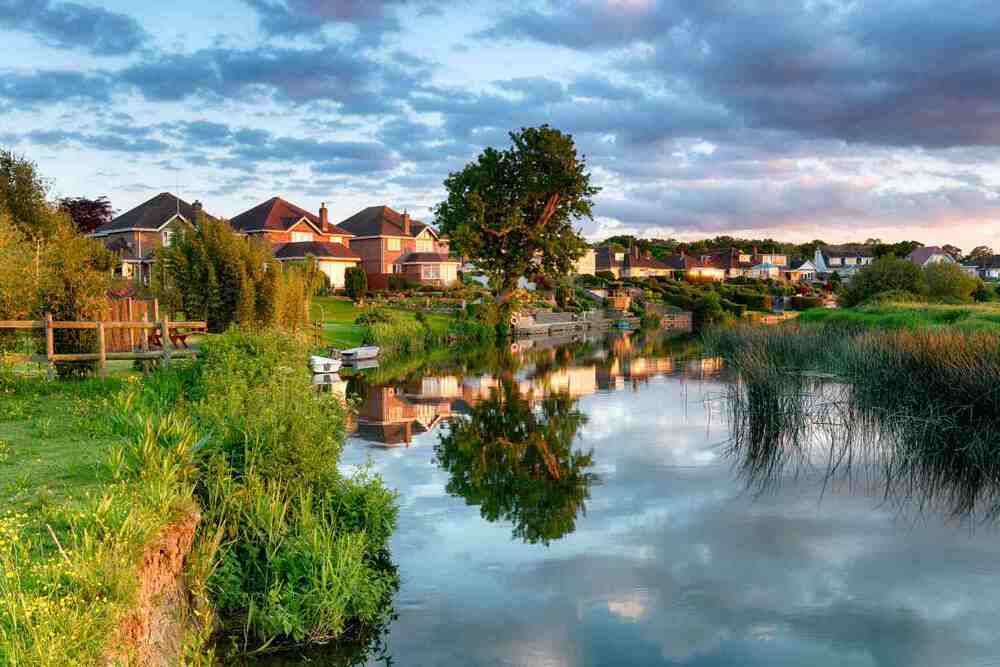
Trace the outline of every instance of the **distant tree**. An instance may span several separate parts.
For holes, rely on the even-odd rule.
[[[841,302],[848,307],[856,306],[880,293],[890,291],[900,291],[918,295],[926,294],[926,284],[923,272],[917,265],[907,260],[892,255],[888,255],[880,258],[858,270],[849,284],[841,290]]]
[[[978,287],[978,279],[968,274],[959,264],[943,261],[930,263],[923,270],[928,295],[932,298],[947,301],[969,302]]]
[[[102,196],[95,199],[90,199],[83,197],[59,199],[59,208],[70,216],[73,223],[82,234],[89,234],[108,222],[113,218],[114,212],[110,202],[106,197]]]
[[[892,255],[899,258],[906,258],[916,247],[922,247],[923,244],[915,241],[903,241],[892,244],[882,244],[874,246],[873,253],[876,258]]]
[[[947,244],[942,247],[942,249],[945,253],[953,259],[957,261],[963,256],[962,249],[956,246],[949,244]]]
[[[360,267],[350,267],[345,272],[345,288],[349,297],[356,302],[362,302],[367,288],[367,279],[364,270]]]
[[[966,257],[966,260],[972,262],[977,262],[992,257],[994,253],[993,249],[987,246],[981,245],[973,248]]]
[[[30,239],[38,240],[53,235],[65,220],[47,201],[48,185],[38,171],[34,162],[9,150],[0,150],[0,214],[6,213],[8,222],[19,229]]]
[[[520,278],[532,281],[545,277],[557,279],[569,273],[575,261],[585,253],[586,243],[573,226],[574,221],[592,216],[593,197],[600,189],[592,185],[584,158],[578,156],[572,137],[544,124],[510,133],[512,146],[504,151],[488,148],[460,171],[450,174],[444,183],[448,197],[435,208],[436,220],[443,235],[448,236],[453,250],[471,260],[486,276],[500,315],[497,322],[509,322],[508,312]]]
[[[977,302],[986,302],[994,300],[995,294],[984,281],[980,279],[976,279],[976,288],[973,294],[973,299]]]

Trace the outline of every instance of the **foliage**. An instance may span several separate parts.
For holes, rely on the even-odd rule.
[[[345,270],[345,288],[349,297],[355,301],[361,301],[367,289],[367,279],[365,271],[360,266],[353,266]]]
[[[966,257],[967,260],[974,263],[991,258],[994,254],[993,249],[988,246],[981,245],[974,248],[970,251]]]
[[[89,234],[105,224],[111,221],[114,215],[114,211],[109,200],[103,196],[93,200],[83,197],[66,197],[58,201],[59,209],[69,216],[77,230],[83,234]]]
[[[698,299],[695,303],[694,310],[694,324],[698,327],[705,327],[720,323],[725,319],[725,312],[722,306],[722,301],[718,294],[714,292],[708,292]]]
[[[842,305],[850,307],[858,305],[875,295],[890,290],[900,290],[919,295],[926,293],[926,282],[920,268],[908,260],[889,255],[878,259],[858,270],[848,285],[842,289],[840,296]]]
[[[584,159],[578,156],[572,137],[545,125],[510,133],[512,147],[504,151],[488,148],[460,171],[450,174],[444,183],[449,196],[434,209],[442,234],[449,237],[452,250],[470,259],[488,278],[490,287],[498,303],[507,305],[521,277],[534,281],[548,278],[551,283],[570,273],[575,260],[584,254],[587,246],[572,224],[577,219],[591,216],[592,199],[599,189],[591,185]]]
[[[153,286],[163,302],[177,310],[184,311],[189,319],[205,319],[211,332],[222,332],[232,324],[279,327],[291,330],[302,330],[309,324],[309,304],[316,286],[317,273],[313,264],[284,266],[274,260],[269,245],[262,241],[245,239],[235,234],[227,224],[203,216],[196,227],[179,232],[170,246],[159,249]]]
[[[813,296],[808,296],[796,295],[791,297],[790,306],[795,310],[799,310],[799,311],[822,307],[824,302],[822,298]]]
[[[438,464],[449,473],[448,492],[463,497],[467,504],[479,506],[481,515],[488,521],[508,521],[514,524],[513,536],[526,542],[547,544],[573,532],[577,515],[585,509],[590,487],[598,477],[587,470],[593,465],[593,454],[574,451],[573,441],[586,418],[567,394],[545,397],[537,411],[522,394],[514,381],[507,377],[490,397],[474,406],[468,418],[455,420],[434,448]]]
[[[53,234],[63,219],[49,204],[47,200],[48,186],[33,162],[8,150],[0,149],[0,216],[6,214],[7,220],[20,230],[27,237],[33,239],[45,238]]]
[[[978,285],[978,279],[969,275],[959,264],[952,262],[933,262],[923,268],[924,277],[928,296],[934,299],[962,302],[969,302]]]
[[[595,277],[602,279],[605,281],[612,282],[616,281],[617,279],[613,272],[606,270],[600,270],[595,273]]]

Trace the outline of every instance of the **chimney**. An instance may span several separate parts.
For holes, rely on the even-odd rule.
[[[319,210],[320,230],[325,233],[325,232],[329,231],[328,210],[325,203],[326,202],[322,202]]]
[[[409,215],[405,210],[402,216],[403,230],[405,236],[411,236],[411,220]]]
[[[194,224],[198,222],[201,216],[203,207],[201,202],[199,200],[195,200],[192,204],[193,214],[194,220],[190,221]]]

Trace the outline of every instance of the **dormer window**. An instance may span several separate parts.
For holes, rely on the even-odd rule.
[[[309,242],[313,240],[313,234],[310,232],[305,232],[293,231],[291,234],[291,238],[292,242]]]
[[[164,247],[168,247],[172,245],[173,240],[175,233],[173,230],[164,230],[161,235],[162,244]]]

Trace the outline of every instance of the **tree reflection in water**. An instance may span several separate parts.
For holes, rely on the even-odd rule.
[[[453,419],[435,447],[437,463],[451,475],[446,491],[465,499],[467,504],[479,506],[482,517],[492,522],[503,520],[514,523],[513,536],[527,543],[549,543],[574,531],[578,513],[584,511],[590,487],[598,477],[587,470],[594,464],[592,452],[582,453],[572,448],[577,431],[586,421],[585,415],[576,408],[576,401],[564,394],[548,396],[535,406],[522,395],[516,383],[508,376],[488,398],[475,405],[467,417]]]

